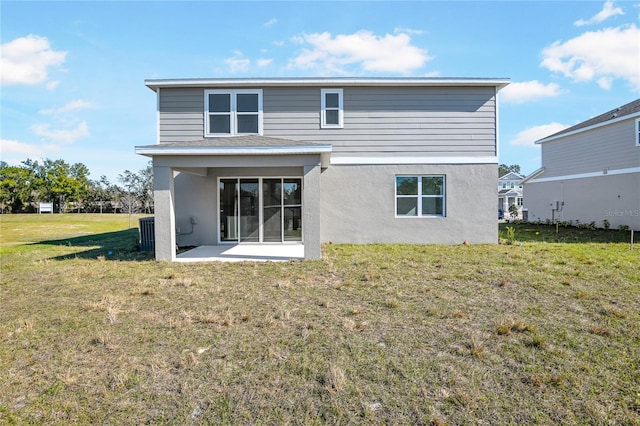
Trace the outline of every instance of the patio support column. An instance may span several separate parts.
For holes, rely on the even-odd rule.
[[[174,210],[174,186],[173,171],[170,167],[160,166],[154,166],[153,173],[154,194],[155,240],[155,254],[156,260],[163,260],[174,261],[176,257],[175,213]]]
[[[302,201],[303,209],[303,233],[304,255],[305,259],[321,259],[320,222],[320,177],[321,167],[319,163],[315,165],[304,166],[303,189]]]

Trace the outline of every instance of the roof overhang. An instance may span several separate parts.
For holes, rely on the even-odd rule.
[[[544,167],[541,167],[530,174],[523,179],[520,183],[521,184],[523,184],[532,180],[544,173],[545,169]]]
[[[612,124],[623,121],[640,117],[640,112],[635,112],[637,113],[630,114],[615,118],[602,122],[589,126],[580,128],[573,131],[550,135],[550,136],[540,139],[534,142],[536,144],[540,144],[548,142],[569,136],[577,134]]]
[[[317,144],[306,146],[307,145],[287,146],[220,146],[187,146],[165,145],[161,145],[135,146],[135,153],[149,157],[158,156],[229,156],[233,155],[240,156],[290,155],[320,155],[321,167],[325,168],[329,166],[332,149],[332,145],[323,145]]]
[[[338,87],[362,87],[366,86],[389,87],[440,87],[445,86],[474,87],[495,87],[497,91],[510,84],[510,79],[506,78],[242,78],[238,79],[218,78],[190,78],[186,79],[145,79],[145,85],[156,92],[160,89],[164,88],[233,87],[303,87],[307,86]]]

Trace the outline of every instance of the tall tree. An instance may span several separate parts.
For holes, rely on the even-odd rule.
[[[138,172],[139,181],[140,187],[140,199],[145,213],[153,213],[154,209],[154,205],[153,202],[154,198],[153,185],[153,172],[152,161],[149,161],[146,167]]]
[[[131,215],[136,209],[139,202],[139,196],[141,184],[139,175],[126,169],[123,173],[118,175],[118,179],[124,188],[120,188],[120,200],[123,204],[129,215],[129,227],[131,227]]]
[[[498,176],[500,177],[505,175],[511,172],[515,173],[520,174],[520,166],[516,164],[508,165],[504,164],[500,164],[499,167],[499,171]]]
[[[31,171],[26,168],[18,166],[9,166],[3,162],[0,169],[0,210],[3,214],[6,210],[13,213],[26,210],[29,204],[32,200],[32,188],[34,177]]]

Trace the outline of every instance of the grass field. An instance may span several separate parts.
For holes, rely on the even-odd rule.
[[[218,263],[176,264],[154,261],[136,251],[136,230],[128,230],[127,216],[106,215],[4,215],[0,217],[0,424],[328,424],[640,424],[640,247],[630,251],[627,233],[605,232],[555,234],[555,228],[516,225],[516,245],[326,245],[321,261],[270,263]]]

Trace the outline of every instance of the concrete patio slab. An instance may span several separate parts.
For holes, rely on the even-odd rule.
[[[200,246],[193,249],[177,255],[176,262],[197,262],[218,261],[229,262],[252,261],[264,262],[269,261],[279,261],[300,260],[304,259],[304,244],[238,244],[236,245]]]

